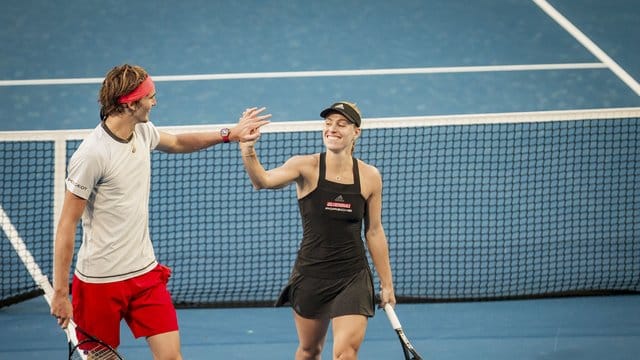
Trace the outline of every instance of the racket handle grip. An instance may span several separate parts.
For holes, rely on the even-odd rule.
[[[384,307],[385,312],[393,329],[398,330],[396,329],[401,329],[401,325],[399,320],[395,312],[395,311],[391,305],[387,303]]]

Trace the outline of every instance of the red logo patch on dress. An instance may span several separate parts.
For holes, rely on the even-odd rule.
[[[325,206],[325,210],[335,211],[348,212],[352,212],[351,206],[353,204],[344,202],[344,199],[342,195],[338,195],[333,201],[328,201]]]

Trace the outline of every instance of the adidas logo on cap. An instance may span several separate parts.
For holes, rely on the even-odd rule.
[[[320,114],[321,117],[325,118],[332,112],[337,112],[341,114],[347,118],[351,122],[360,128],[361,123],[361,119],[360,115],[357,110],[347,103],[342,102],[338,102],[331,105],[331,107],[324,109]]]

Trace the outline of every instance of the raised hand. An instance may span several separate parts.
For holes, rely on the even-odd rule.
[[[260,127],[261,127],[269,123],[269,119],[271,118],[272,114],[262,114],[266,108],[264,107],[259,108],[253,107],[245,110],[239,120],[237,125],[231,130],[231,137],[242,143],[250,142],[255,143],[260,136]]]

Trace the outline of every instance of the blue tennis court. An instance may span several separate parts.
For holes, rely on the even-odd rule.
[[[640,320],[638,313],[640,296],[627,296],[585,297],[512,301],[421,304],[401,304],[397,306],[397,313],[414,345],[426,359],[620,359],[631,360],[637,357]],[[241,309],[179,309],[184,359],[250,359],[256,357],[267,360],[290,359],[298,343],[290,309],[278,308],[245,308]],[[2,355],[4,359],[66,358],[65,338],[48,314],[48,308],[44,300],[38,299],[1,309],[0,323],[6,331],[3,336]],[[400,346],[384,314],[379,313],[371,320],[361,351],[361,359],[402,359]],[[121,352],[126,358],[137,359],[151,358],[145,341],[132,339],[128,329],[123,326]],[[331,359],[329,345],[322,359]]]
[[[32,136],[34,131],[57,132],[94,128],[98,122],[97,94],[103,76],[112,66],[125,62],[143,65],[155,79],[159,101],[150,118],[158,126],[232,124],[247,106],[266,106],[276,122],[296,123],[319,120],[319,109],[332,102],[347,99],[357,103],[366,119],[409,122],[416,117],[476,116],[483,114],[640,108],[640,64],[637,60],[640,20],[640,9],[634,0],[535,1],[519,0],[437,1],[342,1],[304,2],[247,0],[238,2],[192,0],[176,3],[71,1],[62,5],[41,0],[7,5],[0,15],[4,53],[0,62],[0,136]],[[616,230],[635,240],[622,246],[630,260],[621,268],[602,266],[597,269],[635,279],[635,295],[572,296],[486,301],[431,301],[399,304],[397,309],[407,333],[426,359],[635,359],[640,351],[640,249],[637,220],[629,220],[630,229]],[[297,340],[289,308],[244,307],[179,309],[184,358],[189,359],[292,359]],[[0,358],[63,358],[66,354],[65,337],[48,313],[46,302],[40,297],[0,308],[0,325],[5,330],[0,342]],[[400,347],[382,311],[372,319],[361,352],[361,359],[401,359]],[[27,190],[3,186],[0,201],[16,219],[26,206],[6,204],[14,197],[37,203]],[[128,358],[151,358],[144,340],[133,340],[128,329],[124,326],[122,352]],[[199,259],[205,271],[232,272],[233,258],[245,251],[222,249],[228,260]],[[228,213],[204,213],[195,226],[186,221],[175,228],[193,226],[208,232],[207,222],[240,215],[232,210]],[[638,215],[637,174],[630,171],[628,187],[628,213]],[[391,150],[382,164],[383,174],[398,164],[412,166],[400,150]],[[633,144],[638,139],[636,118],[621,133],[606,135]],[[423,219],[423,206],[406,198],[407,214],[390,216]],[[212,164],[188,158],[184,166],[215,166],[219,160],[230,161],[223,152]],[[3,271],[16,262],[15,255],[3,245]],[[247,286],[260,288],[272,275],[257,271],[259,281],[249,280]],[[389,196],[384,211],[399,213],[398,198]],[[385,181],[392,187],[403,187],[408,180],[389,175]],[[410,257],[421,249],[398,248],[394,258]],[[216,177],[192,179],[215,188],[220,185]],[[359,145],[365,148],[396,139],[385,139]],[[171,235],[154,239],[171,247]],[[299,238],[294,234],[289,241],[292,253]],[[277,163],[284,154],[275,151],[270,160]],[[387,229],[399,238],[405,229]],[[169,202],[156,204],[173,210],[176,205]],[[592,260],[599,265],[610,261],[608,257]],[[449,135],[453,144],[465,135]],[[188,271],[174,266],[177,277]],[[5,170],[16,164],[3,159]],[[322,359],[331,359],[329,346]],[[593,264],[575,263],[577,269]],[[439,259],[440,252],[424,259]],[[45,222],[53,221],[50,215],[43,215]],[[397,273],[411,274],[409,267]],[[270,254],[269,246],[258,251]],[[156,189],[151,198],[161,198]]]

